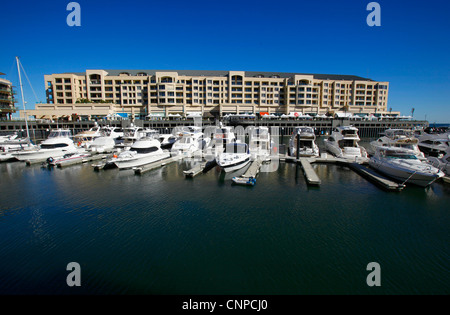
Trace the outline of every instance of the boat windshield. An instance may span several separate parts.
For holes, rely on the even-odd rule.
[[[243,143],[233,143],[231,144],[227,144],[225,150],[226,153],[245,153],[248,151],[247,148],[247,144]]]
[[[392,138],[402,136],[411,137],[413,136],[413,132],[411,130],[395,129],[389,129],[385,131],[386,136]]]
[[[158,147],[149,147],[147,148],[131,148],[130,151],[133,151],[140,154],[150,153],[153,152],[158,151]]]
[[[355,136],[357,135],[357,131],[352,129],[348,129],[350,130],[342,130],[342,135],[345,136]]]
[[[387,152],[385,156],[388,158],[393,159],[406,159],[417,160],[417,157],[415,155],[411,154],[403,154],[393,153]]]
[[[410,144],[396,144],[396,147],[400,147],[401,148],[413,150],[415,149],[414,145]]]
[[[68,130],[54,130],[49,134],[48,138],[66,137],[70,137],[71,136],[71,132]]]
[[[339,145],[340,148],[349,147],[358,147],[357,142],[355,140],[351,140],[345,139],[346,140],[342,140],[338,141]]]
[[[300,140],[300,148],[312,148],[313,146],[313,141],[308,141]]]
[[[191,140],[193,139],[190,137],[183,137],[179,140],[180,142],[180,143],[184,144],[188,144],[192,142]]]
[[[304,133],[314,133],[314,130],[312,128],[308,127],[299,127],[301,128],[296,128],[296,132],[299,134]]]
[[[66,147],[69,145],[65,143],[57,143],[55,144],[41,144],[41,149],[53,149],[57,148]]]

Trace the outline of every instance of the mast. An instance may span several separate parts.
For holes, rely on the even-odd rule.
[[[21,94],[22,101],[24,112],[26,127],[27,137],[28,141],[30,141],[29,130],[27,120],[27,116],[26,111],[24,98],[23,89],[22,83],[20,70],[19,63],[19,57],[16,56],[17,66],[19,79]]]

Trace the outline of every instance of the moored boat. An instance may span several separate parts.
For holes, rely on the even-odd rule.
[[[229,172],[237,170],[247,165],[250,161],[251,156],[248,149],[248,145],[245,143],[232,143],[227,145],[224,152],[218,156],[217,161],[218,166],[220,166],[225,172]]]
[[[376,170],[390,177],[403,183],[409,183],[424,187],[428,186],[438,179],[444,176],[443,172],[429,164],[418,159],[414,153],[414,151],[400,148],[388,147],[379,147],[369,161],[369,165]]]
[[[298,126],[300,127],[295,127],[292,135],[289,142],[289,152],[290,156],[297,156],[297,144],[299,140],[299,157],[317,157],[320,155],[319,148],[315,142],[316,138],[314,128],[307,126]]]
[[[367,158],[367,151],[357,143],[361,140],[358,135],[358,128],[351,126],[339,126],[333,130],[332,134],[326,139],[324,139],[325,146],[327,151],[339,158],[353,159],[360,158]]]
[[[161,160],[170,157],[170,153],[161,149],[161,145],[159,141],[154,138],[146,137],[140,139],[133,144],[130,149],[122,152],[115,156],[106,163],[109,164],[113,164],[120,169],[128,169],[141,166]]]
[[[51,131],[47,139],[40,144],[37,149],[33,150],[23,150],[13,153],[13,156],[17,159],[21,161],[33,160],[46,159],[50,157],[57,158],[69,153],[77,153],[79,152],[75,146],[71,138],[71,131],[67,129],[57,129]]]

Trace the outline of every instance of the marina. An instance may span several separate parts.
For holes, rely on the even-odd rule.
[[[320,186],[309,186],[302,173],[301,164],[281,162],[276,172],[258,172],[255,187],[234,187],[233,182],[223,177],[223,172],[215,167],[191,180],[186,180],[184,172],[204,164],[190,158],[180,159],[134,177],[133,170],[114,169],[94,173],[90,164],[84,163],[54,170],[17,162],[0,164],[3,177],[0,187],[9,198],[3,199],[0,218],[2,251],[9,259],[0,261],[1,292],[14,293],[69,293],[71,289],[57,279],[65,276],[65,263],[76,259],[83,267],[85,281],[79,291],[88,294],[148,294],[153,292],[191,294],[288,294],[309,293],[313,294],[372,293],[360,276],[365,277],[366,262],[379,259],[385,271],[383,286],[376,292],[385,294],[408,293],[413,294],[447,292],[450,281],[446,268],[448,257],[448,226],[450,219],[446,206],[450,200],[450,185],[438,181],[426,189],[409,185],[399,193],[391,193],[376,186],[334,158],[329,156],[309,163],[321,181]],[[31,273],[35,275],[31,281],[20,275]],[[255,176],[248,168],[241,175]],[[61,274],[53,276],[59,268]]]

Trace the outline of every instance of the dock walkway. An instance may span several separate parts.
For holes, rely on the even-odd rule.
[[[300,158],[300,163],[303,169],[308,184],[315,185],[320,185],[321,183],[321,181],[316,173],[312,167],[311,164],[307,158]]]
[[[349,163],[348,166],[353,170],[370,181],[382,188],[393,191],[400,191],[406,186],[395,182],[383,176],[372,169],[356,163]]]
[[[188,177],[192,178],[203,172],[204,168],[205,170],[206,162],[203,162],[196,165],[191,169],[184,171],[183,172],[186,177]]]
[[[178,156],[172,156],[174,157],[169,157],[162,160],[147,164],[140,167],[133,168],[134,172],[136,175],[140,175],[155,169],[166,165],[179,160],[181,158]]]

